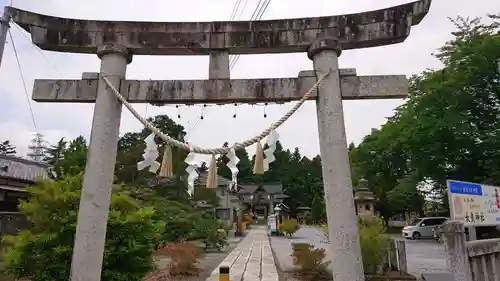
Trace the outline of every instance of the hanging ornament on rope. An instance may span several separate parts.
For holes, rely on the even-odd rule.
[[[264,174],[264,153],[263,148],[260,141],[256,143],[256,146],[255,161],[253,169],[253,173],[256,175],[260,175]]]
[[[144,169],[149,166],[149,171],[152,173],[156,173],[160,166],[160,164],[155,160],[158,158],[159,154],[157,146],[155,142],[155,134],[151,133],[148,137],[145,138],[144,142],[146,143],[146,147],[144,152],[143,155],[144,161],[138,162],[137,167],[139,171]]]
[[[228,161],[227,166],[230,170],[232,174],[232,180],[233,184],[237,184],[237,176],[239,171],[237,165],[238,164],[240,160],[239,159],[236,155],[235,150],[233,147],[226,155],[226,156],[229,160],[229,163]]]
[[[165,142],[164,148],[163,157],[160,169],[159,176],[164,177],[170,178],[173,177],[173,173],[172,154],[172,149],[170,145],[166,143]]]
[[[265,172],[269,170],[269,164],[270,164],[276,160],[274,153],[276,149],[276,144],[279,138],[279,134],[273,129],[269,134],[266,139],[266,143],[268,147],[264,152],[265,157],[263,162],[264,170]]]
[[[184,162],[188,165],[186,169],[186,171],[188,175],[187,184],[188,182],[188,194],[192,196],[194,192],[194,183],[196,179],[197,179],[199,175],[197,171],[197,164],[195,160],[195,153],[191,152],[190,152],[187,157],[186,157]]]
[[[209,167],[206,185],[206,188],[208,188],[212,189],[217,188],[217,170],[216,155],[214,154],[213,153]]]

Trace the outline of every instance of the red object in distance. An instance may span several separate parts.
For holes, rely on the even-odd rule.
[[[498,209],[500,209],[500,199],[498,191],[498,189],[495,189],[496,204]]]

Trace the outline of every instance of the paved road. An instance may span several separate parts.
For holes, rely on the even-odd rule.
[[[238,245],[224,260],[212,273],[210,277],[205,280],[208,281],[215,281],[219,280],[218,275],[220,266],[230,266],[230,280],[255,281],[278,281],[279,278],[266,229],[264,226],[254,226],[249,231],[245,238]]]
[[[406,244],[408,265],[409,273],[416,276],[420,276],[423,271],[428,272],[435,272],[446,271],[446,255],[443,245],[431,240],[426,240],[412,241],[408,240]],[[326,241],[323,235],[318,229],[310,227],[302,227],[291,240],[284,237],[271,237],[271,246],[274,251],[280,266],[284,271],[293,267],[292,258],[290,257],[291,251],[291,243],[308,243],[313,245],[318,248],[324,248],[328,250],[328,241]]]
[[[416,276],[421,276],[421,272],[438,272],[447,271],[446,257],[446,253],[443,244],[437,242],[432,240],[417,240],[419,241],[406,240],[406,249],[407,255],[408,269],[410,273]]]

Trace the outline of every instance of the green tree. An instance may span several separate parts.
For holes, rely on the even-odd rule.
[[[15,146],[11,144],[9,140],[5,140],[7,141],[0,142],[0,154],[8,155],[12,155],[12,156],[16,154],[16,148]]]
[[[405,177],[397,182],[399,183],[395,187],[395,188],[388,192],[387,197],[388,202],[392,208],[393,213],[402,213],[406,211],[413,212],[419,212],[423,210],[425,202],[425,198],[422,192],[418,188],[420,181],[418,177],[414,173],[410,173]]]
[[[61,179],[68,176],[73,176],[78,175],[84,172],[88,150],[87,142],[83,136],[80,136],[69,142],[67,148],[62,148],[65,146],[65,142],[61,139],[56,146],[57,149],[61,148],[61,151],[53,151],[57,153],[57,155],[53,154],[49,156],[51,161],[55,161],[53,165],[54,166],[54,170],[58,179]]]
[[[137,163],[143,160],[142,155],[144,152],[145,146],[144,139],[152,133],[147,129],[144,129],[140,132],[129,132],[123,135],[118,141],[118,149],[115,173],[117,182],[128,184],[132,183],[137,184],[146,184],[155,176],[146,169],[142,171],[137,171]],[[148,119],[154,126],[167,135],[179,141],[183,142],[186,134],[182,125],[177,124],[170,118],[166,115],[159,115]],[[172,146],[172,161],[174,174],[178,175],[183,174],[186,167],[184,161],[188,153]],[[164,147],[159,147],[160,155],[157,161],[161,162]],[[158,138],[157,144],[164,144]]]
[[[375,130],[357,147],[350,150],[352,172],[355,179],[366,178],[379,198],[379,207],[384,214],[390,214],[402,207],[389,203],[405,204],[403,198],[410,195],[418,198],[416,187],[421,183],[428,185],[436,199],[447,205],[445,180],[451,179],[500,185],[500,154],[498,150],[500,143],[500,71],[498,63],[500,59],[500,38],[498,16],[491,16],[492,24],[485,25],[478,19],[468,20],[460,17],[453,22],[458,30],[452,34],[456,37],[438,50],[436,57],[440,59],[444,67],[438,70],[428,70],[410,80],[410,94],[407,100],[380,130]]]
[[[61,281],[69,279],[78,207],[81,192],[82,180],[81,176],[76,176],[57,181],[47,181],[39,182],[36,186],[27,188],[30,198],[20,204],[20,209],[33,224],[32,228],[23,232],[19,235],[4,238],[7,244],[3,258],[4,268],[7,273],[19,278],[35,281]],[[126,280],[141,281],[154,267],[152,254],[159,241],[161,231],[164,227],[161,221],[153,220],[154,212],[153,207],[140,207],[139,203],[123,192],[115,192],[112,196],[106,236],[106,241],[103,264],[102,279],[119,281]]]
[[[238,181],[241,183],[251,183],[255,181],[253,173],[253,163],[250,159],[248,153],[245,148],[240,149],[235,150],[236,155],[239,159],[237,166],[239,170],[238,175]],[[217,160],[217,164],[218,174],[223,177],[231,180],[232,176],[231,172],[227,166],[227,164],[229,161],[227,157],[222,155]]]
[[[368,182],[368,187],[378,198],[376,208],[386,220],[397,213],[394,209],[401,209],[390,204],[387,197],[388,192],[392,190],[398,183],[398,180],[404,177],[409,172],[407,153],[399,129],[399,124],[390,120],[379,130],[372,130],[372,133],[364,138],[361,144],[357,147],[352,149],[350,153],[350,160],[354,187],[358,185],[358,180],[364,177]]]
[[[66,150],[67,145],[67,141],[65,141],[65,138],[61,138],[57,143],[56,145],[53,145],[48,148],[47,147],[46,153],[43,160],[46,163],[53,166],[57,164],[59,161],[63,159],[64,153]]]
[[[315,196],[312,202],[311,211],[311,219],[313,223],[319,223],[323,221],[326,215],[326,211],[324,202],[323,201],[320,197],[316,196]]]

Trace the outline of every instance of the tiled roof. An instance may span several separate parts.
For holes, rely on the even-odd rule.
[[[241,189],[240,188],[239,194],[252,194],[261,186],[262,186],[265,191],[270,194],[282,194],[282,184],[264,184],[266,185],[239,185]],[[199,176],[195,183],[196,186],[202,186],[206,185],[207,180],[208,176],[208,172],[199,172]],[[221,187],[222,186],[230,186],[231,181],[221,176],[217,175],[217,186]],[[288,198],[285,194],[278,198]]]
[[[280,194],[283,192],[282,189],[282,185],[280,184],[265,184],[263,185],[243,185],[243,189],[239,192],[242,194],[251,194],[255,192],[258,188],[262,186],[262,187],[267,193],[272,194]]]
[[[195,185],[200,186],[205,186],[208,178],[208,172],[200,172],[199,175],[198,179],[195,181]],[[227,187],[230,183],[231,182],[227,179],[218,175],[217,176],[217,186],[225,186]]]
[[[38,179],[45,179],[49,178],[49,174],[50,166],[46,164],[28,160],[12,156],[4,155],[0,155],[0,177],[15,179],[25,181],[29,181],[34,182]]]

